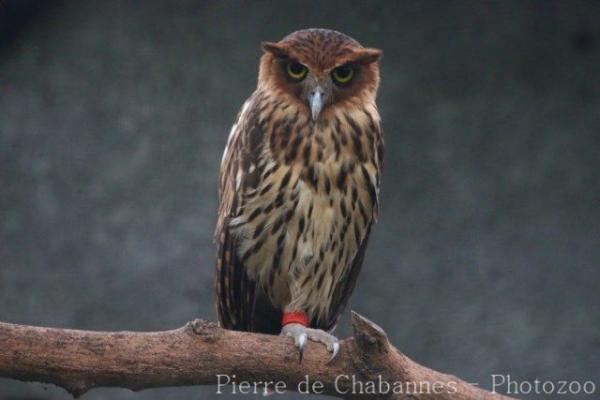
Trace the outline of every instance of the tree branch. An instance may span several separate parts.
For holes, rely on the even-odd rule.
[[[419,365],[401,353],[390,344],[384,330],[353,311],[352,319],[355,337],[343,340],[339,357],[328,365],[329,355],[323,345],[308,342],[302,364],[298,363],[298,354],[291,338],[225,330],[210,322],[195,320],[176,330],[150,333],[126,332],[97,332],[46,328],[0,323],[0,376],[26,381],[38,381],[56,384],[77,397],[95,387],[120,387],[135,390],[168,386],[211,385],[236,381],[238,391],[249,388],[240,382],[284,382],[277,387],[295,391],[309,390],[344,398],[362,398],[377,392],[377,398],[414,399],[495,400],[509,398],[474,387],[453,376],[440,373]],[[224,392],[234,389],[223,386],[219,389]],[[257,387],[259,393],[264,390],[264,384]],[[323,386],[313,386],[314,382],[320,382]],[[275,391],[274,383],[268,387]]]

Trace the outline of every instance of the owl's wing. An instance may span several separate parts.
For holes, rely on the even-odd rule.
[[[371,228],[371,224],[368,225],[366,233],[354,258],[351,263],[350,267],[343,278],[337,283],[333,294],[333,298],[328,317],[325,321],[313,321],[314,326],[318,326],[318,328],[327,331],[333,330],[339,318],[343,312],[352,293],[356,285],[357,281],[363,262],[365,253],[367,246]]]
[[[375,170],[372,175],[368,173],[367,169],[362,168],[362,174],[367,184],[370,197],[373,207],[373,219],[366,224],[363,237],[346,273],[335,286],[329,313],[326,321],[313,321],[319,328],[328,331],[332,330],[343,312],[348,301],[356,285],[358,276],[361,270],[372,226],[375,221],[376,221],[379,209],[379,190],[380,180],[383,164],[383,140],[381,128],[378,124],[372,130],[375,136],[374,145],[374,156]]]
[[[227,329],[266,332],[280,326],[280,317],[265,298],[261,290],[257,290],[255,281],[249,278],[238,254],[238,242],[230,227],[230,220],[239,215],[244,206],[245,193],[254,188],[259,177],[255,167],[258,161],[259,153],[258,149],[262,141],[263,133],[258,124],[252,98],[244,104],[231,131],[222,161],[219,179],[219,206],[215,237],[218,245],[216,278],[215,285],[217,314],[222,327]]]

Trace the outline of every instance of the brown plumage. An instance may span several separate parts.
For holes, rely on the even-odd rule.
[[[375,98],[379,82],[378,62],[382,51],[363,47],[353,39],[339,32],[321,29],[309,29],[293,33],[277,43],[264,43],[257,89],[245,103],[232,128],[222,161],[220,176],[220,202],[215,237],[219,246],[217,263],[216,302],[219,319],[224,328],[269,333],[280,333],[282,313],[299,311],[306,314],[311,328],[332,330],[354,288],[362,262],[370,231],[378,213],[378,198],[383,152],[382,133]]]

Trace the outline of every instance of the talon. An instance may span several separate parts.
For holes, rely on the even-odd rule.
[[[306,343],[307,337],[307,333],[303,333],[298,336],[297,335],[296,347],[298,348],[299,352],[299,363],[301,363],[303,358],[304,348]]]
[[[284,325],[281,332],[281,335],[288,336],[292,336],[294,339],[294,344],[299,353],[299,363],[302,363],[305,348],[308,340],[324,344],[329,352],[331,353],[330,359],[326,362],[327,364],[334,360],[338,355],[340,351],[340,344],[338,339],[329,333],[319,329],[309,328],[301,324],[291,323],[290,324]]]
[[[332,352],[332,354],[328,361],[328,363],[331,363],[336,357],[339,354],[340,346],[339,342],[335,342],[332,346],[333,347]]]

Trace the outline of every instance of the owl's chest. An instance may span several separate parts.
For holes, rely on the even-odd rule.
[[[345,198],[358,190],[353,188],[353,182],[346,172],[348,161],[340,156],[337,161],[334,152],[325,157],[328,148],[321,147],[323,160],[318,160],[319,155],[303,157],[288,164],[273,159],[268,162],[255,190],[246,199],[239,216],[232,221],[240,240],[240,254],[251,275],[267,274],[271,268],[284,276],[299,270],[312,263],[319,254],[329,248],[332,241],[340,241],[341,226],[348,217],[350,207],[350,200]]]
[[[344,155],[351,155],[343,149],[348,140],[347,135],[331,121],[315,123],[303,119],[290,126],[275,126],[267,133],[266,152],[270,158],[279,163],[307,168],[313,167],[317,168],[322,163],[330,164],[334,159],[337,164]]]
[[[232,220],[232,227],[238,239],[238,255],[250,276],[277,292],[274,297],[285,300],[290,282],[304,280],[303,276],[315,276],[316,268],[332,271],[332,276],[342,274],[354,255],[362,238],[363,232],[373,215],[373,207],[364,177],[360,172],[362,163],[348,138],[339,135],[330,125],[295,129],[290,132],[280,129],[278,135],[265,143],[260,163],[256,169],[256,185],[244,198],[242,206],[237,217]]]
[[[262,199],[248,204],[243,214],[239,218],[245,222],[239,229],[240,251],[238,256],[242,258],[245,270],[251,278],[257,280],[271,298],[274,304],[283,307],[290,299],[292,287],[309,276],[313,276],[318,270],[332,270],[334,257],[331,253],[333,242],[337,242],[340,251],[343,238],[341,225],[343,220],[338,206],[330,200],[337,190],[331,189],[329,193],[315,189],[312,184],[301,177],[304,171],[300,167],[293,168],[275,173],[273,181],[267,180],[259,186],[272,188],[265,192]],[[291,170],[290,183],[278,188]]]
[[[331,242],[339,232],[339,226],[347,211],[345,206],[339,207],[348,188],[338,184],[340,173],[344,168],[343,164],[332,160],[330,164],[309,160],[305,163],[298,162],[287,165],[270,162],[267,168],[273,168],[273,172],[260,181],[255,191],[255,195],[247,198],[240,214],[233,223],[243,244],[241,248],[251,270],[265,265],[265,260],[274,257],[272,267],[284,272],[294,270],[310,262],[319,251]]]

